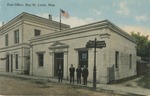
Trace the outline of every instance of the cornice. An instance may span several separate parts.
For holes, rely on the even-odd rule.
[[[18,43],[20,44],[15,44],[10,46],[6,46],[2,48],[0,48],[0,50],[4,50],[16,47],[20,46],[24,46],[22,47],[27,46],[30,48],[30,44],[28,43]]]
[[[95,34],[97,33],[89,35],[84,36],[80,36],[80,35],[77,37],[72,37],[63,39],[60,41],[66,41],[76,39],[84,38],[89,37],[98,36],[100,34]],[[34,42],[34,43],[32,43],[31,42],[31,46],[36,45],[40,45],[50,43],[56,42],[56,40],[52,38],[51,37],[51,41],[40,42],[38,41],[42,41],[44,40],[39,40]],[[47,39],[48,38],[44,39],[47,40]],[[35,43],[35,42],[39,42],[37,43]],[[59,37],[58,36],[58,38],[59,38]]]
[[[101,29],[104,28],[108,28],[112,30],[123,37],[135,43],[135,41],[133,37],[118,27],[114,24],[107,20],[102,20],[104,21],[101,21],[85,25],[73,28],[71,28],[69,29],[56,32],[43,35],[36,37],[31,38],[31,43],[34,42],[35,42],[48,39],[56,38],[60,37],[65,36],[76,34],[81,34],[79,33],[87,32],[93,30]]]
[[[114,32],[115,32],[125,38],[133,42],[134,43],[136,43],[136,40],[129,34],[118,27],[112,23],[110,23],[108,27],[108,28]]]
[[[0,27],[0,31],[1,30],[9,26],[22,19],[24,19],[22,17],[23,13],[21,13],[21,14],[17,16],[5,24]]]
[[[55,28],[59,29],[59,24],[61,23],[51,20],[41,17],[31,14],[23,12],[24,13],[22,13],[11,20],[2,26],[0,28],[0,32],[1,34],[1,30],[7,29],[9,27],[14,25],[15,22],[16,24],[16,22],[25,20],[30,22],[34,22],[38,24],[39,23],[44,24],[44,26],[52,27]],[[62,23],[62,28],[66,29],[71,27],[70,26]],[[49,26],[50,24],[53,25],[55,26]],[[56,26],[57,24],[57,28]]]
[[[55,26],[51,24],[47,24],[43,22],[38,21],[31,19],[32,20],[28,19],[24,19],[23,23],[25,24],[29,24],[35,26],[40,26],[41,28],[41,25],[52,29],[55,30],[60,30],[59,26]],[[37,24],[39,25],[36,25]],[[67,29],[67,28],[66,27],[66,29]]]
[[[56,42],[52,44],[52,45],[47,48],[52,49],[66,48],[69,48],[69,45],[67,45],[64,43],[62,43],[58,41],[56,41]]]
[[[8,26],[6,26],[1,29],[0,30],[0,35],[2,35],[8,32],[9,31],[14,29],[20,25],[21,25],[23,20],[18,20],[20,21],[15,22],[12,24]]]
[[[61,31],[58,32],[55,32],[43,35],[36,37],[31,38],[30,42],[32,43],[33,42],[37,42],[38,41],[50,39],[55,38],[59,38],[60,37],[72,35],[77,34],[84,33],[94,30],[102,29],[107,27],[107,25],[103,26],[97,27],[99,26],[97,26],[93,28],[93,27],[86,28],[74,30],[68,30],[70,29]]]
[[[31,38],[30,42],[35,42],[39,40],[45,40],[45,38],[49,39],[51,38],[55,38],[65,36],[76,34],[80,34],[82,32],[87,32],[91,30],[95,30],[104,28],[108,28],[112,30],[118,34],[134,42],[135,42],[134,38],[131,38],[133,37],[121,29],[111,22],[107,20],[102,20],[104,21],[101,21],[85,25],[73,28],[71,28],[70,29],[69,26],[70,25],[62,24],[62,27],[66,28],[69,28],[64,30],[59,31],[44,35],[39,36],[37,37]],[[48,25],[46,26],[56,28],[58,29],[60,23],[55,21],[44,18],[38,16],[23,12],[24,13],[22,13],[11,20],[7,23],[1,27],[0,28],[0,34],[4,33],[1,30],[9,28],[11,25],[12,27],[14,23],[20,20],[21,20],[21,22],[24,20],[31,22],[37,23],[44,24],[44,26]]]
[[[62,46],[52,47],[49,47],[49,49],[58,49],[65,48],[69,48],[69,46],[68,45],[64,46],[66,45]]]
[[[0,52],[6,52],[14,50],[27,49],[31,49],[27,47],[21,47],[20,45],[20,47],[8,49],[2,50],[0,50]]]
[[[23,24],[36,27],[45,29],[55,31],[60,30],[58,29],[57,29],[50,27],[37,25],[31,23],[31,24],[27,22],[23,22]]]
[[[24,20],[30,22],[37,24],[43,25],[49,27],[50,27],[57,29],[61,29],[59,28],[60,24],[61,23],[57,22],[47,19],[39,17],[33,16],[24,16]],[[62,24],[62,29],[66,29],[71,27],[68,25]]]
[[[82,48],[74,48],[74,50],[79,51],[86,51],[90,49],[85,47],[84,47]]]
[[[27,19],[37,20],[38,21],[50,24],[54,25],[52,24],[56,25],[59,25],[61,23],[59,22],[48,19],[35,15],[28,13],[24,12],[22,13],[24,18]],[[69,25],[65,24],[62,23],[62,27],[71,27]],[[29,17],[30,18],[28,18],[28,17]]]

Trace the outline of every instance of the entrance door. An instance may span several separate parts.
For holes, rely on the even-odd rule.
[[[6,58],[6,72],[9,72],[9,55],[7,55]]]
[[[11,54],[11,72],[13,72],[13,54]]]
[[[61,64],[62,70],[63,68],[63,60],[64,62],[63,57],[64,54],[62,53],[55,53],[54,56],[54,75],[55,77],[58,76],[57,72],[59,64],[60,66]]]

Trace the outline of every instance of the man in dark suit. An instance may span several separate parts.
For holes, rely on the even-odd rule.
[[[58,70],[57,74],[58,72],[58,82],[62,82],[63,72],[61,65],[59,65]]]
[[[83,81],[83,85],[87,85],[87,78],[89,73],[87,68],[85,64],[82,72]]]
[[[73,83],[74,83],[74,77],[75,67],[74,69],[73,65],[72,63],[70,69],[69,67],[70,75],[70,84]]]
[[[81,84],[81,78],[82,70],[80,66],[80,64],[76,70],[77,76],[77,84]]]

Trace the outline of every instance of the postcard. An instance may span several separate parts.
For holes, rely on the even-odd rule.
[[[150,0],[77,0],[0,0],[0,95],[34,95],[67,96],[119,96],[128,95],[126,96],[139,95],[150,96],[150,43],[150,10]]]

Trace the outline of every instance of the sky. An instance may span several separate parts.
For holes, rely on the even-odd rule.
[[[60,9],[62,9],[68,13],[69,14],[69,18],[63,18],[62,16],[62,23],[69,24],[72,28],[75,27],[91,23],[96,22],[107,19],[125,31],[129,33],[133,31],[136,32],[134,33],[140,32],[140,34],[145,36],[149,34],[149,41],[150,39],[150,0],[0,0],[0,26],[2,26],[2,22],[6,23],[15,17],[23,12],[25,12],[36,15],[46,18],[48,18],[49,13],[50,14],[52,15],[52,19],[59,22],[60,14]]]

